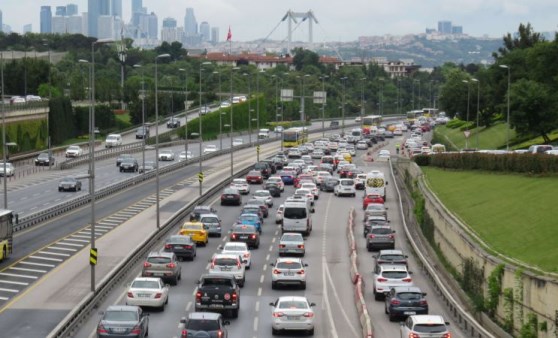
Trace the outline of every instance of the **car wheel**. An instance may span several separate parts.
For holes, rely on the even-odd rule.
[[[278,289],[277,288],[277,286],[276,282],[272,282],[271,286],[272,290]]]
[[[374,297],[376,301],[378,301],[382,300],[381,295],[381,294],[375,291],[374,292]]]
[[[147,326],[145,336],[146,338],[149,334],[149,329]]]
[[[234,318],[238,318],[239,310],[240,309],[233,309],[235,310],[231,310],[231,317]]]
[[[367,245],[367,250],[368,252],[372,252],[373,251],[371,246]]]
[[[171,284],[173,285],[177,285],[178,283],[178,279],[179,279],[177,275],[172,282]]]
[[[251,263],[250,265],[246,265],[245,268],[246,270],[250,270],[251,268]]]
[[[165,304],[167,303],[162,303],[164,304],[159,307],[160,312],[164,312],[165,310]]]
[[[301,289],[304,290],[306,290],[306,282],[303,282],[301,285]]]
[[[308,336],[313,336],[314,334],[314,328],[313,328],[309,330],[308,331]]]
[[[245,284],[245,277],[243,277],[243,278],[239,284],[240,287],[243,288]]]
[[[280,331],[274,328],[272,328],[272,335],[279,335]]]

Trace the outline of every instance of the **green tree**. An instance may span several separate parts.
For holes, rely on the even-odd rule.
[[[309,66],[315,66],[322,70],[322,66],[319,61],[319,55],[312,51],[304,49],[299,46],[292,51],[294,55],[293,59],[293,63],[297,71],[301,71],[304,67]]]
[[[535,33],[530,23],[526,24],[528,25],[520,24],[518,30],[518,36],[514,37],[509,33],[504,36],[503,41],[504,46],[497,51],[501,54],[494,53],[493,55],[496,59],[500,56],[504,56],[515,49],[525,49],[530,48],[540,42],[544,40],[543,36],[539,33]]]

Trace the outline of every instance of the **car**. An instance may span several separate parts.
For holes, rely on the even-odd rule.
[[[174,161],[175,159],[175,155],[173,151],[171,150],[164,149],[159,151],[158,158],[159,161]]]
[[[294,196],[301,196],[309,200],[310,202],[310,206],[314,206],[314,195],[311,190],[307,189],[300,188],[296,190],[295,191]]]
[[[47,152],[41,152],[34,161],[36,167],[37,166],[54,166],[55,162],[55,160],[54,156],[53,156]]]
[[[225,188],[222,193],[221,196],[221,200],[220,204],[223,206],[224,205],[235,205],[239,206],[242,204],[242,200],[240,192],[237,189],[233,188]]]
[[[274,263],[269,263],[273,267],[272,272],[272,289],[276,289],[280,285],[293,285],[298,286],[301,290],[306,290],[306,267],[309,265],[305,263],[300,258],[284,257],[285,258],[278,257]]]
[[[311,152],[310,151],[305,145],[302,145],[298,147],[299,153],[300,151],[301,156],[303,155],[307,155]]]
[[[192,260],[197,256],[197,246],[190,236],[184,235],[171,235],[165,239],[165,243],[162,249],[166,252],[173,252],[177,256],[178,260],[182,260],[185,258]]]
[[[227,108],[231,106],[231,103],[228,101],[223,101],[222,103],[221,101],[220,108]]]
[[[15,168],[12,163],[8,162],[0,162],[0,176],[4,176],[4,172],[5,173],[7,177],[14,176],[15,174]]]
[[[242,178],[237,178],[232,180],[230,187],[238,190],[240,194],[246,195],[250,193],[250,187],[246,179]]]
[[[81,191],[82,187],[82,182],[73,177],[65,177],[59,182],[58,189],[59,192],[66,191],[73,191],[78,192],[76,191]]]
[[[262,231],[262,222],[258,214],[256,214],[242,213],[238,218],[235,224],[250,225],[254,226],[261,235]]]
[[[132,282],[128,288],[126,296],[126,305],[130,305],[144,307],[153,307],[164,311],[165,305],[168,304],[169,290],[169,286],[164,284],[160,278],[136,277]]]
[[[283,220],[284,205],[282,203],[277,209],[275,219],[275,223],[277,224],[281,224]]]
[[[256,171],[260,171],[263,178],[267,179],[272,173],[272,169],[270,164],[266,162],[259,162],[255,164],[253,170]]]
[[[245,277],[245,267],[240,257],[237,253],[231,254],[216,253],[210,260],[210,266],[208,271],[211,276],[213,274],[221,276],[224,275],[233,276],[236,282],[241,288],[244,287],[246,278]]]
[[[353,179],[341,178],[343,179],[339,179],[339,184],[335,186],[334,190],[334,194],[339,197],[339,196],[348,195],[354,197],[356,196],[356,192],[354,180]]]
[[[300,175],[296,177],[293,184],[295,188],[300,188],[303,181],[308,181],[306,182],[313,183],[314,181],[314,177],[310,174],[300,174]]]
[[[281,197],[281,190],[280,186],[276,183],[272,182],[267,182],[263,184],[263,190],[265,190],[269,192],[272,197]]]
[[[385,294],[385,312],[389,317],[389,321],[394,321],[400,318],[405,318],[411,315],[427,315],[429,310],[428,303],[425,297],[427,294],[421,291],[421,289],[415,286],[406,286],[402,287],[395,287]]]
[[[393,264],[391,265],[401,264],[406,266],[408,265],[407,260],[408,256],[403,254],[404,253],[400,250],[380,250],[380,252],[375,257],[376,264]]]
[[[319,190],[315,183],[311,182],[304,182],[301,184],[301,188],[304,189],[310,190],[314,197],[314,200],[318,200],[319,198]]]
[[[354,123],[360,123],[362,121],[362,117],[361,116],[357,116],[354,121],[356,122]]]
[[[236,146],[244,145],[243,144],[243,139],[239,138],[235,138],[234,140],[233,138],[233,144],[232,142],[233,147]]]
[[[223,314],[211,312],[193,312],[189,314],[187,320],[184,316],[180,321],[180,338],[205,337],[228,338],[228,332],[225,326],[230,325],[229,320],[223,320]]]
[[[120,134],[110,134],[106,137],[105,144],[105,148],[110,148],[114,147],[121,146],[123,142],[122,135]]]
[[[132,337],[143,338],[149,335],[149,314],[143,312],[141,308],[137,306],[121,305],[110,305],[105,311],[101,313],[102,316],[97,326],[97,338],[112,338],[121,336],[124,337]]]
[[[206,145],[203,150],[203,154],[208,154],[213,153],[218,151],[218,149],[216,145]]]
[[[315,305],[315,304],[308,301],[306,297],[298,296],[286,296],[278,298],[275,302],[268,304],[273,307],[272,316],[272,334],[276,335],[285,331],[290,331],[295,330],[300,331],[304,331],[311,336],[314,334],[314,325],[315,315],[312,309]]]
[[[179,234],[182,235],[190,236],[194,242],[199,245],[206,246],[208,242],[208,233],[204,227],[203,223],[199,221],[193,221],[195,222],[189,221],[184,223],[179,231]]]
[[[69,146],[66,150],[65,155],[66,158],[73,158],[78,157],[83,155],[83,150],[80,146],[76,145],[71,145],[73,146]]]
[[[294,171],[288,170],[283,170],[286,168],[282,168],[284,169],[277,174],[281,177],[281,178],[285,186],[286,185],[294,185],[294,181],[296,177],[296,173]]]
[[[372,193],[364,196],[363,201],[363,210],[366,210],[367,206],[372,203],[384,204],[384,202],[383,198],[380,194]]]
[[[252,170],[247,174],[246,179],[246,180],[248,183],[257,184],[262,184],[263,182],[263,177],[262,173],[258,170]]]
[[[269,208],[272,208],[273,206],[273,198],[268,190],[257,190],[253,195],[253,197],[254,199],[263,200]]]
[[[339,121],[330,121],[330,123],[329,127],[331,128],[335,128],[339,127]]]
[[[389,150],[383,149],[379,151],[378,160],[383,161],[389,161],[391,156]]]
[[[301,156],[301,159],[305,165],[313,165],[313,160],[311,156],[309,155],[305,155]]]
[[[221,237],[222,231],[221,220],[217,214],[202,214],[200,217],[199,221],[204,225],[204,229],[207,231],[208,237]]]
[[[304,239],[301,233],[296,233],[284,232],[281,237],[278,244],[279,248],[278,252],[279,256],[296,255],[300,255],[298,256],[304,257],[305,253],[305,248]]]
[[[299,158],[302,156],[302,152],[296,147],[292,147],[294,148],[289,148],[287,152],[287,157],[290,158]]]
[[[167,122],[166,126],[170,129],[179,128],[181,124],[181,123],[178,118],[177,118],[173,116]]]
[[[120,172],[138,172],[139,168],[138,161],[134,158],[126,158],[125,160],[124,158],[120,164],[119,169]]]
[[[280,176],[272,176],[267,179],[266,183],[271,183],[275,184],[279,187],[281,192],[285,191],[284,190],[285,185],[283,181]]]
[[[206,106],[202,106],[201,108],[200,106],[200,113],[201,115],[205,115],[211,112],[210,108]]]
[[[284,130],[283,126],[276,126],[274,129],[274,133],[282,133]]]
[[[148,172],[156,169],[156,165],[155,161],[145,161],[145,165],[140,165],[138,171],[140,173]]]
[[[256,227],[252,225],[242,224],[234,224],[231,230],[230,237],[230,241],[235,242],[245,242],[249,248],[258,249],[260,244],[260,236],[258,231]]]
[[[240,256],[244,265],[246,269],[251,269],[251,252],[248,247],[247,243],[241,242],[227,242],[224,246],[220,247],[221,253],[226,254],[236,254]]]
[[[365,220],[370,216],[382,216],[387,218],[387,210],[388,208],[382,203],[368,203],[365,210],[364,211],[364,220]]]
[[[315,173],[314,178],[314,182],[315,182],[317,186],[321,187],[321,185],[325,179],[332,177],[331,173],[328,171],[317,170]]]
[[[244,205],[241,210],[240,215],[247,214],[254,214],[258,215],[261,224],[263,224],[264,220],[263,210],[261,209],[259,205]]]
[[[368,143],[366,141],[362,140],[363,141],[358,141],[356,145],[356,149],[359,150],[367,150],[368,148]]]
[[[389,226],[390,221],[388,220],[386,216],[381,215],[378,215],[374,216],[369,216],[364,220],[363,229],[363,234],[364,238],[366,238],[368,233],[369,233],[371,228],[375,226]]]
[[[340,180],[338,178],[334,177],[327,177],[329,178],[325,178],[322,184],[321,183],[320,188],[322,191],[329,192],[334,192]]]
[[[395,231],[388,225],[379,226],[375,225],[376,226],[371,226],[366,236],[366,245],[368,252],[380,249],[395,249]]]
[[[352,164],[345,164],[347,165],[338,166],[338,171],[340,179],[341,178],[353,178],[348,176],[351,171],[356,169],[356,165]]]
[[[411,272],[407,270],[407,267],[403,265],[397,265],[383,264],[381,265],[376,265],[374,270],[373,285],[373,292],[376,300],[382,300],[385,294],[394,287],[399,286],[413,286],[413,281],[411,277]]]
[[[179,280],[181,279],[181,266],[178,262],[177,257],[173,252],[158,251],[160,252],[153,252],[149,253],[143,265],[141,276],[144,277],[160,277],[164,282],[169,282],[173,285],[177,285]]]
[[[193,158],[193,155],[191,151],[181,151],[179,155],[179,161],[189,160]]]
[[[133,155],[129,154],[121,154],[117,157],[116,162],[116,167],[120,167],[121,162],[125,159],[132,158],[134,158]]]
[[[346,148],[347,152],[351,155],[351,160],[352,162],[352,157],[356,156],[356,150],[354,146],[352,145],[348,145]]]
[[[425,336],[435,338],[450,338],[452,335],[448,328],[449,322],[444,321],[444,317],[437,315],[411,315],[406,320],[406,321],[400,324],[400,333],[401,337],[420,337]]]
[[[195,207],[190,215],[190,221],[199,221],[201,217],[202,214],[213,214],[217,213],[217,210],[209,206],[203,205],[199,205]]]
[[[150,137],[150,131],[149,127],[145,126],[140,126],[142,127],[137,128],[135,138],[138,139],[146,139]]]
[[[363,173],[357,173],[355,179],[355,189],[358,190],[363,190],[365,189],[365,185],[366,179],[367,174]]]

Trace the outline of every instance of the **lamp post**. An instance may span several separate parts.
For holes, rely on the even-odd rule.
[[[3,166],[4,172],[3,179],[4,201],[4,209],[7,209],[7,183],[6,164],[7,160],[6,155],[6,147],[5,114],[4,91],[4,66],[3,53],[0,53],[0,74],[1,88],[2,122],[2,144],[4,145],[3,154]]]
[[[265,71],[262,69],[256,73],[256,93],[257,91],[256,100],[256,117],[257,121],[256,126],[256,128],[259,132],[260,126],[260,122],[259,115],[260,111],[259,104],[259,97],[258,99],[259,91],[259,75],[260,73],[264,73]],[[256,142],[259,143],[258,138]]]
[[[397,78],[397,112],[400,116],[401,112],[401,102],[400,95],[401,87],[400,89],[401,83],[401,79],[399,78]]]
[[[279,80],[278,76],[274,75],[271,75],[272,79],[274,79],[275,85],[275,90],[274,94],[275,98],[275,114],[276,112],[275,118],[275,122],[278,122],[278,113],[277,115],[278,109],[278,78]]]
[[[231,182],[233,178],[232,174],[233,170],[233,156],[231,155],[230,159],[231,177]],[[229,129],[230,134],[232,135],[232,130],[232,128],[230,124],[225,124],[224,127]],[[233,153],[232,140],[232,136],[231,137],[231,154]]]
[[[417,79],[418,85],[418,96],[417,100],[418,104],[418,108],[420,109],[422,108],[421,105],[421,83],[420,79]]]
[[[507,69],[508,76],[507,93],[507,124],[508,126],[506,136],[506,150],[509,151],[510,131],[511,127],[510,122],[510,95],[511,73],[511,67],[508,65],[499,65],[500,69],[501,68]]]
[[[380,77],[379,79],[380,83],[380,90],[379,107],[380,115],[384,116],[383,115],[383,109],[384,111],[383,104],[383,96],[384,82],[384,78]]]
[[[469,125],[468,123],[469,119],[470,93],[470,82],[467,80],[462,80],[464,81],[462,82],[467,84],[467,103],[466,122],[466,133],[465,148],[468,149],[468,139],[469,133],[468,135],[469,129]]]
[[[223,149],[222,138],[222,117],[223,113],[220,113],[219,117],[220,121],[219,138],[220,145],[219,149],[221,150]],[[218,88],[219,92],[218,94],[219,104],[221,101],[221,73],[218,71],[214,71],[213,74],[218,74]]]
[[[233,139],[233,103],[232,105],[233,97],[233,75],[235,70],[239,70],[241,68],[237,67],[232,67],[231,69],[230,80],[230,130],[230,146],[232,149]],[[234,174],[233,165],[233,161],[234,153],[231,148],[230,155],[230,171],[231,181],[232,181]]]
[[[145,174],[146,170],[145,169],[145,148],[146,144],[145,119],[145,89],[144,72],[142,67],[140,64],[136,64],[132,67],[136,68],[140,68],[141,69],[141,73],[142,81],[141,79],[142,87],[142,92],[140,96],[140,98],[142,102],[142,127],[144,131],[142,139],[142,163],[143,173],[141,174]]]
[[[480,104],[480,82],[478,79],[474,78],[470,81],[476,82],[477,84],[477,104],[476,123],[476,134],[475,132],[476,146],[477,150],[480,149],[479,142],[479,131],[480,133],[479,126]]]
[[[342,107],[342,133],[344,136],[345,128],[345,107],[346,89],[346,80],[349,78],[345,77],[342,77],[341,80],[342,80],[343,88]]]
[[[250,121],[250,128],[251,130],[252,122],[256,122],[257,124],[257,120],[256,118],[252,118]],[[257,151],[257,162],[259,162],[259,151]]]
[[[202,74],[203,66],[211,64],[211,62],[204,62],[200,63],[199,72],[199,113],[198,117],[199,121],[199,134],[200,142],[199,146],[200,150],[199,157],[199,174],[202,174],[202,152],[203,142],[202,119]],[[199,196],[202,196],[203,192],[203,182],[199,179]]]
[[[248,88],[248,109],[249,115],[248,113],[249,129],[249,143],[251,147],[252,145],[252,130],[251,125],[252,127],[251,118],[251,114],[253,110],[252,108],[251,110],[251,79],[250,74],[246,73],[241,74],[247,78]]]
[[[188,159],[188,127],[187,129],[188,123],[188,101],[187,80],[187,73],[186,69],[182,68],[179,68],[179,71],[184,72],[185,76],[184,78],[185,82],[185,99],[184,103],[185,117],[185,160],[187,163]]]
[[[310,75],[309,74],[305,74],[305,75],[301,77],[301,85],[302,83],[301,90],[301,116],[300,118],[302,122],[305,122],[306,121],[305,110],[305,94],[304,90],[305,84],[305,78],[310,77]]]
[[[52,87],[51,76],[51,52],[50,45],[46,39],[43,39],[44,43],[48,48],[48,71],[49,93],[49,103],[53,95],[52,94],[51,87]],[[50,157],[51,151],[51,143],[49,125],[49,108],[47,108],[47,127],[46,125],[47,131],[47,138],[46,143],[47,147],[47,151]],[[49,169],[50,171],[51,167],[49,164]]]
[[[325,79],[329,78],[329,76],[325,75],[323,76],[321,76],[322,84],[322,95],[324,95],[322,98],[322,137],[325,137],[325,106],[326,102],[325,87]]]
[[[155,146],[156,158],[155,162],[156,166],[155,168],[156,174],[156,224],[158,230],[160,227],[160,208],[159,193],[160,195],[159,186],[159,124],[158,101],[158,60],[162,58],[169,58],[171,54],[161,54],[156,56],[155,61],[155,132]]]
[[[363,77],[359,80],[361,80],[361,110],[360,114],[361,120],[360,125],[361,123],[361,129],[363,126],[363,118],[365,114],[364,97],[364,86],[366,78],[367,77]]]
[[[190,134],[192,135],[190,136],[199,137],[199,174],[203,173],[202,172],[202,137],[201,133],[194,133],[196,132]],[[200,179],[198,179],[199,183],[199,191],[200,197],[202,194],[202,183]]]

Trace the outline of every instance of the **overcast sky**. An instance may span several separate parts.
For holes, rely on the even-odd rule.
[[[164,17],[174,17],[182,27],[186,7],[193,7],[198,24],[207,20],[210,25],[220,27],[221,40],[225,39],[226,33],[230,24],[234,41],[239,40],[244,41],[267,37],[280,22],[288,9],[301,13],[312,9],[320,24],[314,26],[314,41],[354,41],[360,36],[382,35],[386,34],[399,35],[421,33],[427,28],[436,28],[438,20],[449,20],[455,25],[463,26],[464,33],[474,36],[502,37],[506,32],[515,32],[520,23],[530,22],[536,31],[555,31],[558,24],[558,0],[363,0],[181,0],[143,0],[143,6],[157,14],[160,26]],[[3,23],[11,26],[13,31],[22,32],[24,24],[32,23],[35,33],[39,30],[40,5],[51,5],[54,14],[54,6],[70,3],[78,4],[79,13],[87,11],[87,0],[0,0],[0,9],[3,13]],[[287,39],[287,24],[283,21],[269,38],[276,40]],[[295,39],[306,39],[308,32],[308,24],[301,24],[294,33]],[[131,11],[131,0],[123,0],[124,12],[124,21],[129,22]]]

